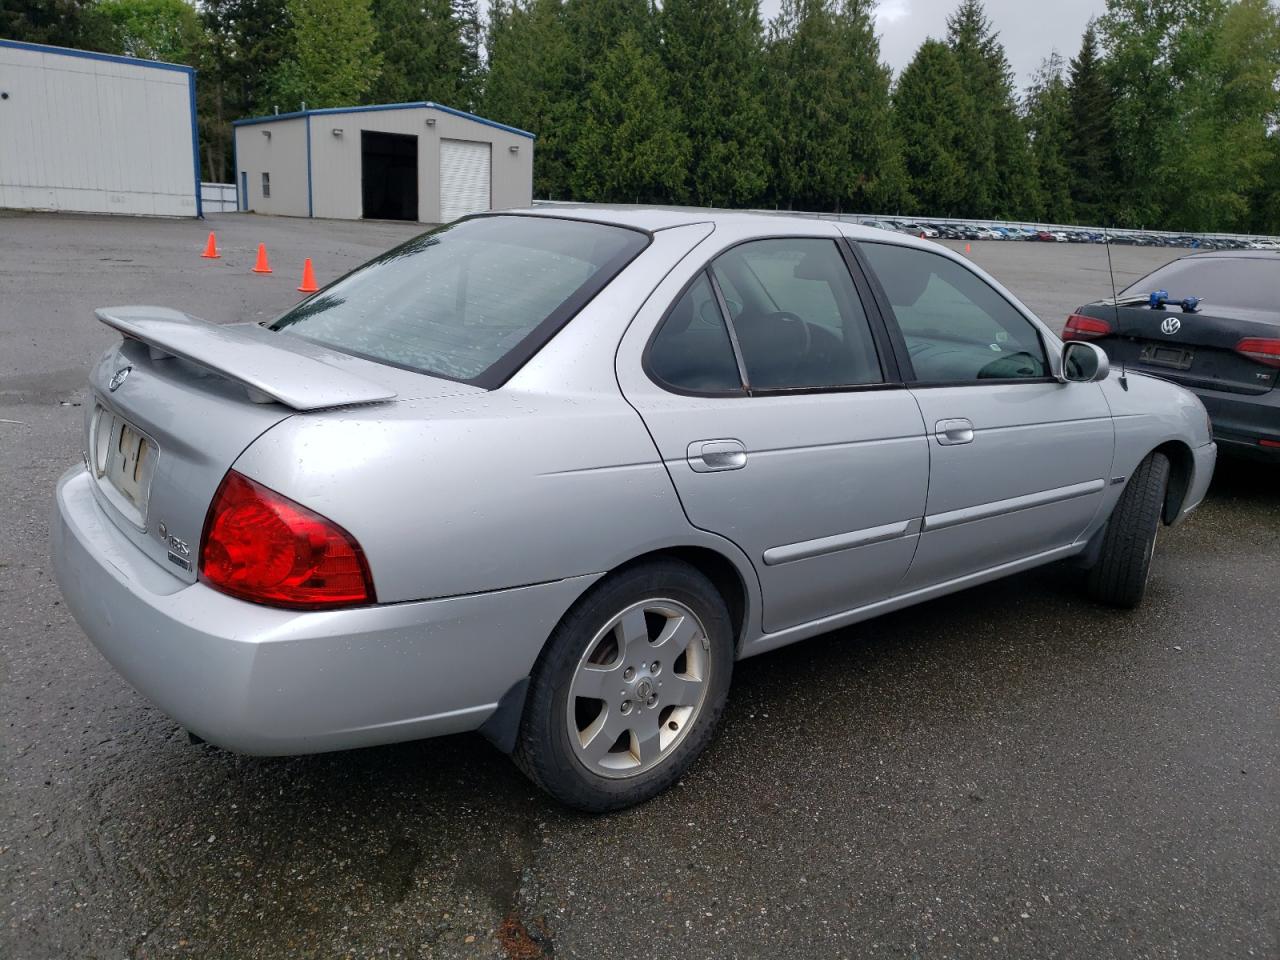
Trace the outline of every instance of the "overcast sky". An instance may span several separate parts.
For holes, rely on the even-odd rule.
[[[1078,51],[1081,36],[1089,19],[1104,12],[1106,0],[985,0],[987,14],[1005,47],[1020,92],[1025,88],[1041,62],[1055,48],[1067,60]],[[897,73],[910,61],[921,42],[929,37],[942,38],[945,34],[945,19],[958,6],[958,0],[879,0],[877,16],[877,31],[880,35],[882,57]],[[762,11],[767,21],[777,14],[779,0],[762,0]]]

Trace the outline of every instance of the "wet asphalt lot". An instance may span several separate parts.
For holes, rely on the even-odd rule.
[[[93,305],[162,302],[217,320],[269,317],[294,301],[303,256],[313,256],[321,283],[415,230],[410,226],[220,217],[208,223],[0,215],[0,958],[273,957],[1048,957],[1277,958],[1280,945],[1280,470],[1224,463],[1203,508],[1184,527],[1162,533],[1145,608],[1121,615],[1082,600],[1073,571],[1055,566],[966,592],[739,664],[721,736],[678,788],[638,810],[592,819],[555,807],[484,741],[471,736],[297,759],[250,759],[196,745],[112,673],[64,610],[48,569],[46,520],[55,478],[79,458],[84,374],[113,336],[91,318]],[[1059,327],[1069,308],[1109,289],[1101,247],[983,243],[972,255]],[[1172,254],[1117,247],[1116,274],[1123,284]],[[248,272],[257,242],[266,241],[277,273],[265,278]],[[218,228],[223,260],[198,258],[208,228]]]

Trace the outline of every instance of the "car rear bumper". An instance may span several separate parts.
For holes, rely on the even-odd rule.
[[[262,607],[226,596],[201,583],[187,584],[170,575],[123,536],[97,505],[86,470],[78,466],[59,480],[51,532],[55,574],[69,608],[94,645],[132,686],[190,731],[218,746],[249,754],[272,755],[320,752],[475,730],[494,712],[503,694],[528,675],[545,640],[567,608],[598,576],[592,575],[483,594],[335,611],[301,612]]]
[[[1269,447],[1259,442],[1265,440],[1280,445],[1280,389],[1274,389],[1264,394],[1250,395],[1210,390],[1189,388],[1203,402],[1211,420],[1214,438],[1224,453],[1237,454],[1269,460],[1280,460],[1280,447]]]

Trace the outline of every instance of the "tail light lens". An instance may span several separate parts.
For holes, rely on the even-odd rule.
[[[1112,331],[1112,325],[1106,321],[1096,318],[1075,314],[1069,316],[1062,335],[1063,340],[1087,340],[1109,335]]]
[[[374,588],[362,550],[350,534],[321,515],[231,470],[220,485],[206,519],[200,550],[200,575],[211,586],[237,597],[262,604],[301,609],[317,609],[372,603],[375,599]]]
[[[1237,352],[1257,362],[1274,367],[1280,367],[1280,339],[1256,338],[1247,338],[1239,341],[1235,348]]]

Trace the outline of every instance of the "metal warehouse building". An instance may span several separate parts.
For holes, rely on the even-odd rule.
[[[194,70],[185,66],[0,39],[0,207],[140,215],[199,216],[201,209]]]
[[[432,102],[321,109],[235,121],[235,163],[240,209],[259,213],[345,219],[395,219],[436,223],[491,209],[527,206],[532,202],[533,134]]]

